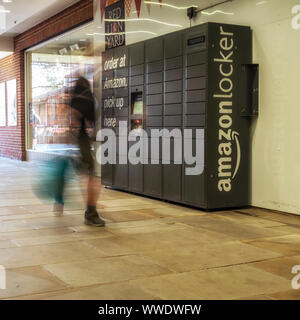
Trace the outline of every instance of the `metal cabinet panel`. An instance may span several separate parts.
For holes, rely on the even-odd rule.
[[[176,69],[182,68],[183,64],[183,57],[181,56],[177,57],[168,59],[165,59],[165,70]]]
[[[149,195],[155,196],[160,198],[162,195],[162,165],[155,165],[147,164],[149,165],[144,165],[144,193],[148,194]]]
[[[157,94],[162,94],[163,88],[163,87],[162,83],[156,83],[154,84],[148,84],[146,87],[147,94],[152,94],[150,95]]]
[[[155,73],[151,73],[146,75],[147,83],[149,84],[154,83],[158,83],[163,81],[163,72],[157,72]]]
[[[137,44],[132,45],[128,47],[129,58],[130,64],[131,66],[143,64],[144,62],[144,43],[139,43]]]
[[[195,90],[191,91],[185,91],[185,95],[184,93],[185,98],[184,102],[188,102],[186,103],[193,102],[197,102],[206,101],[207,97],[206,92],[206,90]]]
[[[136,65],[131,67],[130,70],[130,75],[133,76],[140,75],[144,74],[144,64],[139,64],[141,65]]]
[[[148,73],[152,73],[156,72],[163,71],[163,67],[164,63],[163,60],[159,60],[161,61],[152,62],[147,64],[146,67],[146,72]]]
[[[163,102],[163,95],[161,94],[157,94],[153,95],[147,95],[147,100],[146,98],[147,104],[148,105],[161,105]]]
[[[132,86],[136,86],[143,85],[144,83],[144,75],[138,75],[136,76],[132,76],[130,79],[130,85]]]
[[[205,125],[205,114],[199,114],[195,115],[186,115],[184,119],[184,125],[187,127],[204,127]]]
[[[200,77],[207,76],[207,65],[205,64],[200,64],[202,65],[188,66],[186,69],[186,78],[195,78]]]
[[[188,114],[204,114],[206,111],[206,102],[195,102],[193,103],[185,103],[185,113]]]
[[[183,36],[182,32],[178,31],[180,32],[173,33],[164,37],[164,47],[165,57],[167,58],[171,58],[175,57],[180,56],[183,54],[183,50],[182,43]]]
[[[181,201],[181,196],[182,192],[181,188],[182,184],[182,165],[171,164],[169,165],[164,165],[163,170],[163,193],[164,199],[170,200],[173,201]]]
[[[119,164],[115,164],[114,167],[114,174],[113,185],[118,188],[127,189],[128,187],[128,165]]]
[[[178,68],[180,69],[174,69],[165,71],[165,81],[168,81],[181,80],[183,76],[182,68]]]
[[[163,122],[163,118],[160,116],[148,116],[146,120],[147,127],[155,127],[159,126],[158,127],[162,126]]]
[[[164,119],[164,125],[167,127],[181,127],[182,123],[182,116],[180,115],[174,115],[172,116],[165,116]]]
[[[175,92],[182,91],[182,80],[179,80],[175,81],[165,82],[165,92],[167,93],[171,92]]]
[[[174,92],[172,93],[166,93],[164,97],[165,99],[164,103],[167,104],[174,104],[181,103],[182,101],[182,93],[180,92]]]
[[[196,65],[203,64],[207,63],[207,51],[201,51],[203,52],[199,52],[191,54],[186,55],[186,64],[187,66],[191,66]]]
[[[189,90],[205,89],[207,86],[207,78],[205,77],[198,77],[200,78],[195,78],[187,79],[185,82],[185,88],[187,88]]]
[[[171,104],[165,105],[165,115],[173,115],[182,114],[183,109],[183,105],[181,103],[177,103],[175,104]]]
[[[108,186],[112,186],[113,182],[113,165],[111,164],[104,164],[102,165],[101,166],[101,181],[102,185]]]
[[[135,192],[143,192],[143,183],[144,179],[143,172],[143,164],[138,164],[132,165],[134,164],[129,164],[129,190]]]
[[[147,116],[162,116],[163,112],[163,108],[162,105],[156,105],[152,106],[147,106],[146,112]]]
[[[151,62],[159,60],[163,60],[164,54],[164,48],[163,39],[164,38],[161,37],[157,38],[151,39],[145,42],[145,52],[146,62]]]

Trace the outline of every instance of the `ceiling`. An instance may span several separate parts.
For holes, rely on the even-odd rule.
[[[0,0],[0,36],[12,37],[17,35],[29,29],[35,25],[43,21],[68,7],[73,4],[80,0]]]

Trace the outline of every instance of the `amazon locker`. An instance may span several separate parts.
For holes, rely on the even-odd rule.
[[[250,117],[258,115],[258,66],[252,64],[252,33],[250,28],[246,26],[212,23],[206,23],[194,27],[130,45],[107,50],[102,55],[102,129],[111,129],[115,135],[117,143],[113,148],[117,162],[102,164],[102,184],[113,188],[206,209],[216,209],[245,206],[250,202]],[[139,130],[144,133],[136,139],[132,138]]]

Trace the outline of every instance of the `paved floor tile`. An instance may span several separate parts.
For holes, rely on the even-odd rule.
[[[77,262],[57,264],[48,265],[44,266],[45,269],[53,274],[58,278],[69,285],[75,287],[86,286],[99,283],[109,283],[135,279],[157,275],[170,273],[171,271],[152,262],[151,260],[139,255],[130,255],[132,256],[127,256],[89,260],[81,262]]]
[[[275,291],[286,290],[290,289],[290,282],[280,277],[275,276],[263,271],[243,265],[202,271],[160,276],[146,279],[141,279],[131,282],[134,284],[142,288],[142,289],[163,299],[198,299],[202,300],[219,299],[236,299],[249,296],[266,295]]]
[[[287,236],[277,237],[273,237],[265,239],[250,241],[248,243],[254,246],[267,249],[272,251],[277,252],[283,255],[289,256],[298,255],[300,254],[300,235],[285,235]]]
[[[36,293],[47,292],[57,290],[61,290],[67,288],[67,286],[42,268],[40,267],[29,267],[31,268],[10,269],[6,270],[6,290],[0,290],[0,299],[7,298],[12,298],[18,296],[28,295]]]
[[[242,264],[274,258],[280,256],[280,255],[268,250],[257,248],[237,242],[233,242],[222,244],[221,243],[215,244],[207,244],[202,246],[189,244],[187,247],[178,247],[174,246],[173,249],[170,245],[165,251],[163,248],[152,251],[145,252],[145,255],[150,257],[157,263],[177,272],[199,270],[207,268],[214,268],[238,264]]]
[[[282,277],[291,281],[295,274],[292,274],[292,268],[297,265],[299,265],[300,267],[300,256],[295,256],[291,257],[281,257],[277,259],[270,260],[251,264],[251,266],[268,272]]]
[[[23,296],[17,299],[28,300],[99,300],[152,300],[159,299],[151,294],[142,290],[142,289],[126,281],[126,282],[115,283],[111,284],[104,284],[91,287],[83,287],[74,289],[55,291],[55,292],[40,294],[29,295]]]
[[[0,249],[0,264],[7,268],[13,268],[29,266],[34,266],[55,263],[60,263],[66,261],[80,261],[90,259],[97,257],[102,257],[106,255],[103,252],[95,248],[88,245],[81,241],[75,241],[71,243],[64,243],[44,245],[39,245],[27,247],[10,248],[4,249]]]

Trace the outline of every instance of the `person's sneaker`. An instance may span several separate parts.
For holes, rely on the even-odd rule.
[[[55,203],[53,209],[53,214],[54,216],[59,217],[63,215],[64,207],[64,205],[59,203]]]
[[[86,211],[85,214],[85,224],[88,225],[99,227],[104,227],[105,225],[105,221],[101,219],[98,215],[97,211],[94,211],[90,212]]]

